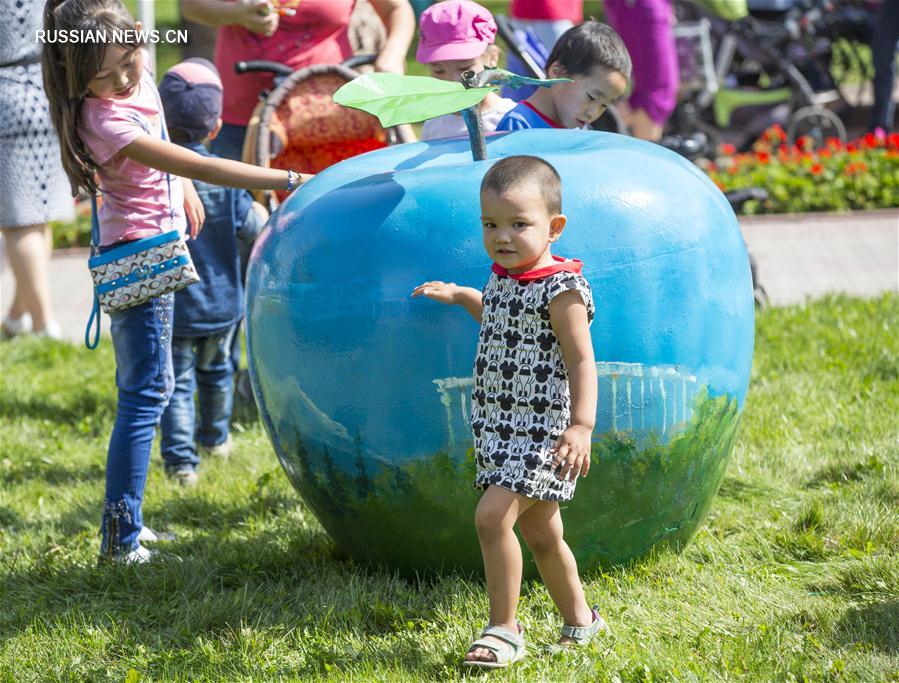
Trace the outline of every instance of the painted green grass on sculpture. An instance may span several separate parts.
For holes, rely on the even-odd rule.
[[[562,505],[567,537],[583,568],[606,566],[644,557],[654,546],[679,547],[690,538],[706,514],[723,477],[739,421],[736,402],[724,396],[710,398],[702,391],[694,400],[690,425],[667,443],[655,437],[639,444],[630,432],[605,433],[593,444],[589,477],[579,480],[574,501]],[[425,567],[481,571],[482,565],[473,523],[474,512],[480,494],[472,485],[476,472],[471,448],[457,459],[446,453],[396,464],[386,462],[375,471],[368,470],[360,453],[355,461],[355,471],[347,472],[335,466],[330,452],[297,442],[283,443],[281,457],[289,461],[285,471],[340,547],[350,557],[393,566],[408,574]],[[533,577],[537,572],[528,552],[527,573]]]

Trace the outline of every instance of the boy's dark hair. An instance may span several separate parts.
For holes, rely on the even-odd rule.
[[[536,185],[542,195],[548,212],[553,215],[561,214],[562,208],[562,194],[561,179],[555,168],[544,160],[534,156],[526,155],[517,155],[504,158],[496,162],[487,172],[482,180],[480,192],[487,190],[500,194],[529,181]]]
[[[546,62],[547,71],[552,64],[556,63],[569,75],[587,75],[595,66],[601,66],[613,71],[619,72],[629,81],[631,76],[632,66],[631,58],[623,41],[617,32],[606,24],[590,20],[569,29],[560,37],[551,51]]]

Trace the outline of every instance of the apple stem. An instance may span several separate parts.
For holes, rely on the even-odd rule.
[[[460,111],[468,130],[472,153],[473,160],[478,161],[487,159],[486,139],[484,135],[483,122],[480,111],[480,103]],[[477,74],[472,71],[466,71],[462,77],[462,82],[465,88],[470,88],[481,87]]]
[[[523,85],[534,85],[540,87],[551,87],[557,83],[572,82],[566,78],[548,79],[524,77],[502,69],[488,68],[480,72],[468,71],[463,74],[461,81],[465,89],[482,88],[489,86],[508,85],[513,88],[517,88]],[[468,130],[474,161],[485,160],[487,156],[486,140],[484,135],[483,122],[480,111],[480,103],[461,111],[462,116]]]

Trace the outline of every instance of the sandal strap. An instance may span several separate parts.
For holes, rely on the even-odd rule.
[[[605,626],[605,622],[596,610],[595,605],[592,611],[593,621],[589,626],[575,626],[564,624],[561,630],[561,636],[570,638],[578,644],[584,644],[589,643],[599,630]]]
[[[516,650],[524,646],[525,642],[523,637],[504,628],[499,626],[488,625],[481,633],[481,638],[478,642],[486,636],[491,636],[506,643],[511,646]],[[496,645],[495,641],[493,644]]]

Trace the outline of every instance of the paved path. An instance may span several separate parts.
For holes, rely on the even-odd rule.
[[[869,297],[886,290],[899,290],[899,209],[842,214],[808,214],[790,217],[780,216],[749,217],[740,222],[748,246],[758,263],[759,275],[773,305],[787,305],[833,292]],[[51,267],[51,281],[54,310],[66,337],[74,342],[83,343],[84,328],[92,305],[91,281],[86,266],[87,250],[63,250],[55,252]],[[0,269],[0,304],[5,313],[12,295],[12,277],[4,252]],[[108,333],[108,318],[104,317],[104,333]]]
[[[759,279],[766,290],[772,305],[788,305],[833,292],[842,292],[864,297],[873,296],[883,291],[899,289],[899,209],[849,214],[803,214],[787,219],[782,216],[747,217],[741,220],[741,228],[747,245],[757,262]]]
[[[92,283],[87,266],[89,249],[66,249],[54,251],[50,267],[51,295],[54,314],[62,329],[66,339],[83,344],[85,326],[90,314],[93,301]],[[0,317],[8,312],[13,293],[14,282],[9,263],[6,257],[4,242],[0,262]],[[103,316],[104,332],[108,334],[108,318]]]

